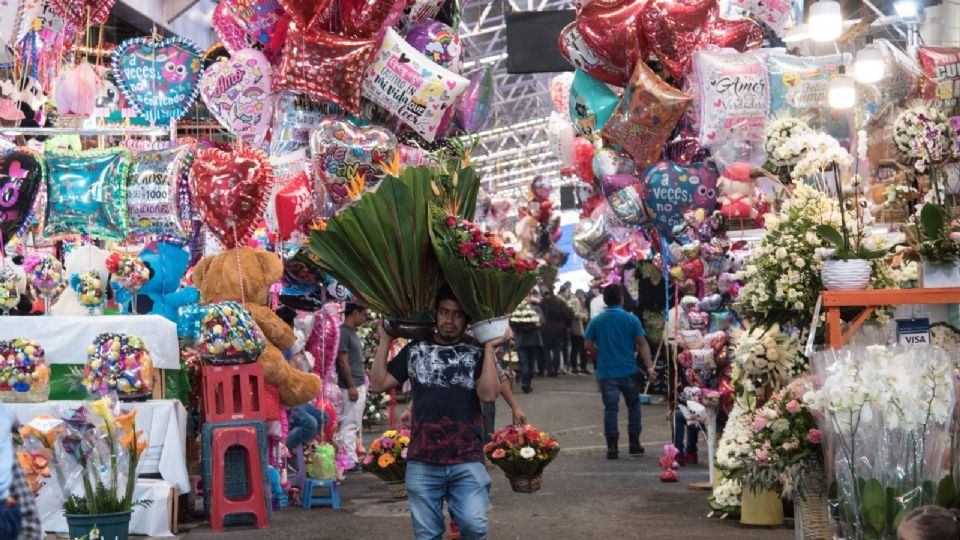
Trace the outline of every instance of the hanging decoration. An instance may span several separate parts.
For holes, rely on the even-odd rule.
[[[165,124],[172,120],[179,120],[191,107],[197,95],[202,68],[202,53],[195,44],[183,38],[168,38],[157,41],[147,38],[133,38],[124,42],[115,49],[113,55],[113,69],[117,83],[127,99],[147,121],[153,124]]]

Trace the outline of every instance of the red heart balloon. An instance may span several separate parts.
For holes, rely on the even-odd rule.
[[[116,0],[48,0],[55,14],[76,29],[85,28],[89,25],[95,25],[105,23]],[[90,10],[88,19],[88,9]]]
[[[717,0],[650,0],[643,11],[640,20],[640,31],[645,35],[651,49],[675,78],[680,79],[690,70],[693,53],[702,48],[710,42],[711,32],[718,10]]]
[[[291,23],[284,48],[282,61],[274,80],[274,88],[297,91],[322,100],[328,100],[353,113],[359,112],[364,72],[372,62],[377,49],[376,41],[349,38],[321,30],[303,32],[296,23]]]
[[[711,32],[710,43],[723,48],[732,48],[742,52],[761,47],[763,40],[763,31],[761,26],[750,18],[720,19],[716,21]]]
[[[332,0],[277,0],[284,10],[296,24],[302,28],[306,28],[317,16],[325,13],[332,3]]]
[[[339,7],[340,21],[345,35],[360,38],[370,38],[377,34],[392,13],[400,12],[406,4],[406,0],[340,0]]]
[[[198,156],[189,173],[190,188],[203,221],[226,249],[244,245],[254,232],[266,207],[274,180],[272,167],[265,152],[249,146],[225,152],[214,148],[204,149]]]
[[[577,17],[577,25],[585,43],[601,58],[610,65],[629,74],[636,62],[646,56],[647,40],[642,32],[637,32],[639,20],[648,0],[596,0],[583,7]]]
[[[605,61],[585,43],[575,21],[566,26],[561,32],[558,38],[558,47],[563,57],[575,67],[583,71],[592,77],[605,83],[620,86],[624,85],[629,78],[629,74],[625,71],[615,67]]]
[[[573,167],[576,174],[584,181],[590,183],[594,182],[595,176],[592,165],[594,155],[596,151],[594,144],[585,137],[579,136],[574,139],[573,146]]]

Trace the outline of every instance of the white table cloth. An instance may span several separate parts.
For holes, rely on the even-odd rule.
[[[136,506],[131,517],[129,533],[154,537],[170,537],[174,536],[170,528],[170,519],[169,511],[173,506],[171,498],[173,495],[172,484],[161,480],[145,479],[138,479],[134,492],[134,501],[141,500],[149,500],[153,503],[148,507]],[[41,517],[41,524],[45,532],[66,536],[68,532],[68,528],[62,507],[62,499],[49,491],[45,485],[37,499],[38,511]]]
[[[121,404],[124,411],[137,409],[136,423],[137,429],[142,429],[149,445],[142,455],[140,469],[141,474],[154,474],[159,473],[162,479],[177,487],[181,494],[190,492],[191,488],[186,463],[186,434],[187,412],[178,400],[153,400],[142,402]],[[64,400],[30,404],[4,404],[23,425],[39,415],[62,416],[67,410],[78,408],[84,402]]]
[[[44,348],[47,364],[85,364],[88,348],[100,333],[123,333],[135,335],[141,338],[150,354],[156,369],[180,369],[180,363],[176,324],[159,315],[104,315],[100,316],[16,316],[0,317],[0,339],[10,339],[21,337],[33,339]]]

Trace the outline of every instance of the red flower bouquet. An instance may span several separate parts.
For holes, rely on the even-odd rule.
[[[502,469],[510,481],[514,491],[529,493],[539,490],[543,471],[547,465],[555,459],[560,449],[556,439],[530,425],[520,426],[510,425],[494,433],[491,443],[484,445],[484,452],[487,458]]]

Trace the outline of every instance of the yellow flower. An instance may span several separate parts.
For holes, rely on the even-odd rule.
[[[383,433],[383,436],[392,438],[396,436],[397,434],[397,430],[388,430]]]
[[[89,403],[88,408],[103,419],[108,426],[112,426],[115,421],[111,409],[111,401],[105,397]]]
[[[386,468],[393,464],[395,461],[394,457],[390,454],[382,454],[378,460],[378,464],[380,468]]]
[[[409,437],[405,436],[401,436],[400,438],[399,436],[398,442],[402,445],[408,445],[410,441]]]

